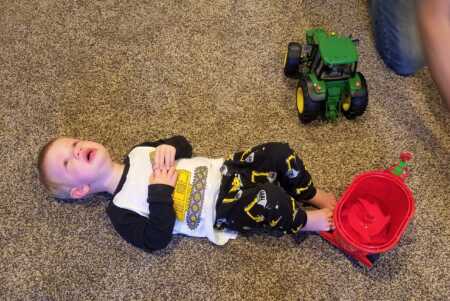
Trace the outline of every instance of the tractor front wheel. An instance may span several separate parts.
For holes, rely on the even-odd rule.
[[[296,100],[298,113],[300,121],[305,124],[310,122],[316,119],[321,112],[323,105],[321,101],[315,101],[311,99],[308,93],[307,86],[305,81],[300,81],[297,87],[296,96]]]

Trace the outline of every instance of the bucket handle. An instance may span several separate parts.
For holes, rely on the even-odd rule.
[[[402,151],[400,155],[400,161],[399,163],[388,168],[387,172],[388,171],[394,175],[398,176],[404,181],[410,174],[410,166],[408,162],[413,158],[413,153],[408,151]]]

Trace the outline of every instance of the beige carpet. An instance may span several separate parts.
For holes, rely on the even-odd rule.
[[[0,185],[0,300],[368,300],[446,300],[450,294],[450,235],[449,182],[450,118],[426,69],[412,78],[399,77],[387,70],[375,52],[366,1],[211,0],[169,1],[3,1],[0,5],[0,152],[3,175]],[[310,236],[300,244],[287,236],[280,239],[265,236],[241,237],[222,247],[213,246],[208,240],[178,237],[162,252],[147,254],[128,245],[115,233],[104,211],[108,198],[98,196],[91,205],[58,204],[48,197],[37,181],[35,166],[38,150],[51,136],[66,135],[95,140],[108,145],[115,159],[120,160],[134,144],[175,134],[185,135],[194,145],[194,152],[199,155],[220,156],[266,141],[288,141],[302,155],[318,186],[340,195],[359,172],[386,168],[397,162],[400,151],[409,150],[415,153],[413,172],[406,182],[416,197],[416,215],[396,248],[382,255],[371,270],[362,267],[318,236]],[[369,109],[361,118],[354,121],[342,119],[335,123],[315,122],[307,126],[299,124],[294,102],[295,81],[287,80],[282,73],[282,60],[289,41],[303,41],[305,30],[315,25],[360,38],[360,69],[366,76],[370,91]]]

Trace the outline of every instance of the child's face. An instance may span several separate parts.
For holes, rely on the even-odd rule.
[[[101,181],[103,177],[107,177],[113,162],[108,152],[104,146],[95,142],[79,140],[72,138],[59,138],[53,143],[48,151],[44,162],[47,173],[50,180],[59,183],[63,183],[70,187],[77,187],[81,185],[89,185]]]

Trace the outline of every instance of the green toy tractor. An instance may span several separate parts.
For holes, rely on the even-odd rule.
[[[357,41],[348,37],[340,36],[333,32],[329,33],[319,27],[306,31],[306,45],[301,45],[293,42],[289,43],[284,65],[284,74],[290,78],[299,79],[296,94],[296,100],[299,117],[302,123],[308,123],[321,116],[328,120],[336,120],[341,113],[348,119],[353,119],[363,114],[367,107],[368,101],[368,91],[366,82],[362,73],[356,71],[358,59]]]

